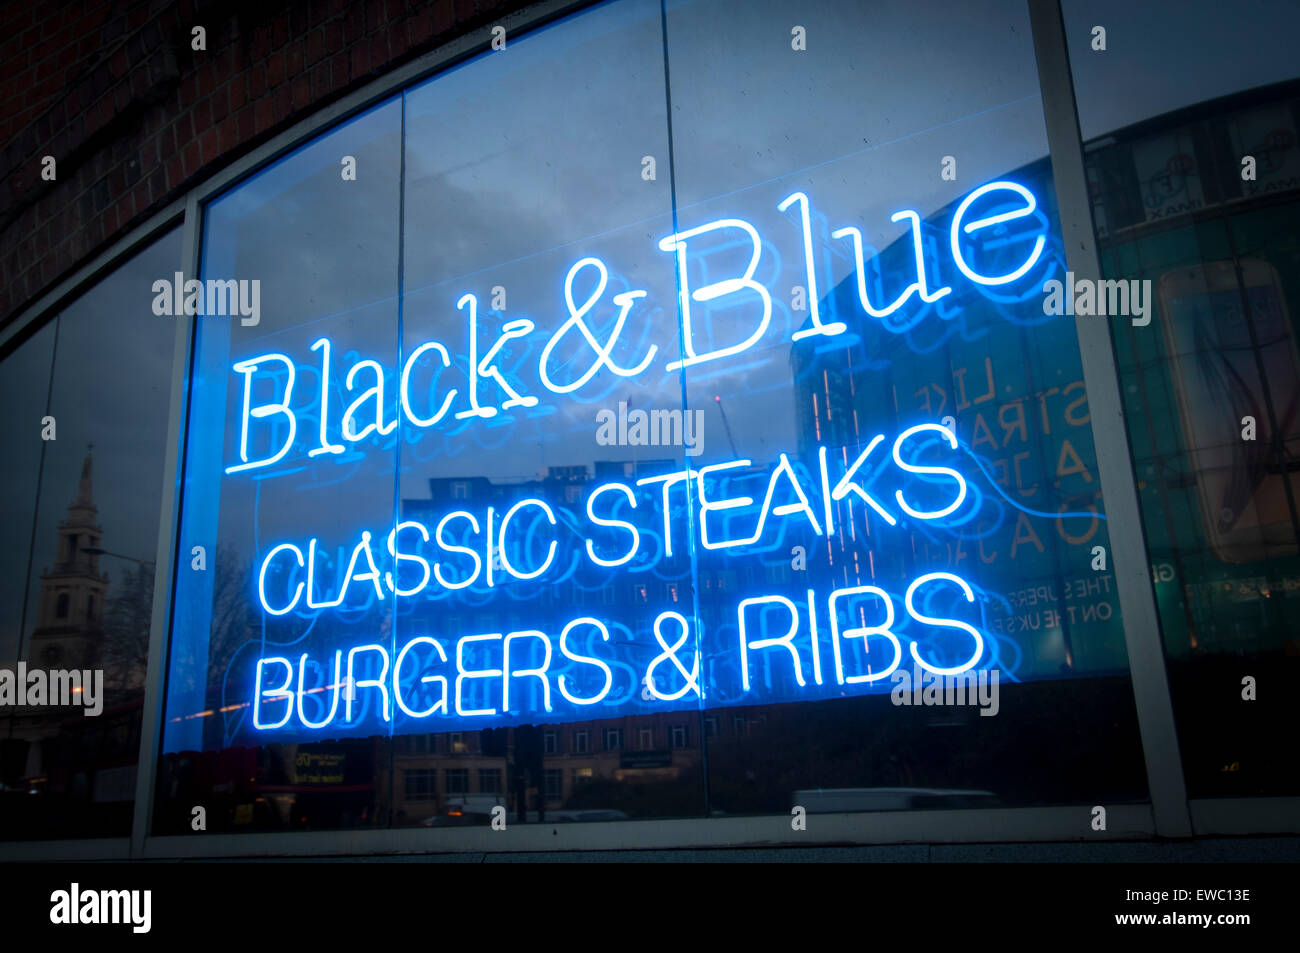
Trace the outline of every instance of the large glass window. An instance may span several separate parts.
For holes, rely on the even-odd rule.
[[[1300,591],[1300,351],[1297,347],[1300,247],[1300,72],[1288,38],[1300,27],[1300,11],[1290,2],[1264,2],[1230,10],[1210,3],[1064,4],[1080,117],[1087,143],[1088,171],[1103,274],[1145,302],[1131,320],[1111,319],[1188,789],[1191,796],[1297,794],[1300,778],[1294,759],[1284,757],[1296,721],[1290,703],[1300,685],[1295,619]],[[1095,24],[1107,26],[1108,51],[1094,51],[1088,39]],[[1119,83],[1134,95],[1115,96]]]
[[[710,807],[723,811],[858,810],[1143,798],[1146,794],[1119,606],[1108,565],[1095,556],[1110,546],[1073,320],[1044,313],[1042,288],[1065,271],[1027,12],[1004,4],[803,4],[678,2],[667,6],[678,227],[688,229],[735,216],[753,226],[762,290],[689,304],[711,347],[743,339],[771,309],[767,331],[736,359],[701,361],[685,369],[688,407],[703,418],[704,452],[694,465],[718,471],[702,491],[719,500],[753,500],[698,516],[709,538],[699,553],[700,618],[710,665],[742,669],[730,694],[716,691],[712,703],[748,706],[708,747]],[[735,225],[700,238],[684,275],[692,288],[738,276],[751,242]],[[998,681],[998,705],[951,705],[958,676]]]
[[[553,749],[546,734],[512,728],[493,751],[506,771],[515,817],[535,818],[546,811],[545,771],[586,770],[592,782],[567,807],[602,808],[637,816],[699,815],[704,809],[698,744],[664,760],[653,783],[626,767],[617,745],[599,744],[627,718],[645,718],[665,701],[647,700],[640,677],[659,649],[650,633],[663,613],[690,616],[690,544],[682,538],[669,555],[651,516],[635,520],[645,542],[630,559],[627,528],[591,536],[596,560],[586,550],[591,511],[608,520],[654,510],[658,487],[636,482],[683,470],[684,447],[619,432],[630,411],[681,420],[680,379],[666,367],[678,353],[673,263],[654,243],[673,231],[660,7],[654,0],[605,5],[511,42],[505,54],[487,55],[413,89],[406,96],[403,352],[412,362],[413,411],[401,423],[401,514],[455,545],[479,551],[443,559],[426,590],[398,610],[398,646],[421,636],[437,638],[449,654],[464,649],[468,669],[503,669],[509,651],[512,671],[546,666],[549,685],[534,677],[510,678],[511,712],[505,713],[504,684],[484,679],[463,683],[471,693],[434,724],[488,718],[497,723],[545,721],[546,712],[582,725],[568,730],[569,745]],[[460,709],[501,712],[457,719]],[[610,348],[603,364],[591,342]],[[600,658],[610,677],[594,664],[575,657]],[[483,362],[500,341],[499,357]]]
[[[210,830],[285,829],[386,824],[392,765],[386,731],[376,731],[371,719],[392,703],[365,686],[384,677],[381,652],[363,648],[390,639],[393,601],[364,578],[370,557],[355,537],[372,531],[380,554],[396,513],[396,465],[391,402],[375,393],[378,374],[398,361],[399,228],[401,103],[393,98],[318,138],[213,201],[205,208],[201,276],[205,288],[232,287],[248,305],[236,313],[199,315],[193,359],[175,597],[155,832],[189,831],[192,808],[205,806]],[[251,691],[260,678],[265,689],[293,685],[293,712]],[[276,733],[292,714],[301,731]],[[305,591],[293,604],[285,595]]]
[[[209,830],[485,823],[502,796],[518,821],[853,810],[1142,800],[1147,796],[1074,321],[1044,310],[1043,287],[1065,271],[1027,17],[1006,5],[801,4],[628,0],[593,7],[457,66],[334,128],[219,197],[204,210],[203,280],[260,283],[259,315],[199,317],[187,431],[180,544],[156,832],[186,831],[193,804],[208,804]]]
[[[155,307],[154,281],[171,278],[180,260],[180,231],[175,229],[130,258],[63,307],[58,316],[0,362],[8,453],[4,469],[5,592],[1,598],[5,670],[24,683],[23,699],[5,698],[2,784],[6,803],[0,811],[0,837],[17,838],[125,836],[130,833],[153,606],[154,565],[177,322]]]

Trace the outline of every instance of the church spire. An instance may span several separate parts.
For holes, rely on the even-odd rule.
[[[92,481],[93,467],[93,444],[88,444],[86,457],[84,458],[75,506],[94,509]]]
[[[93,444],[91,444],[83,461],[77,495],[69,506],[66,519],[62,525],[85,527],[95,527],[97,523],[97,508],[93,499]]]
[[[72,665],[77,668],[94,667],[102,632],[103,615],[109,580],[98,572],[99,551],[86,552],[99,549],[102,530],[97,521],[97,509],[93,497],[93,446],[89,446],[82,465],[77,495],[68,508],[66,517],[58,524],[58,546],[56,562],[41,574],[41,589],[36,628],[32,634],[31,657],[48,667]]]

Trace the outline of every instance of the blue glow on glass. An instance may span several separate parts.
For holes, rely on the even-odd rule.
[[[505,537],[510,521],[519,510],[526,506],[536,506],[543,511],[552,527],[556,525],[556,518],[550,507],[545,501],[534,498],[519,500],[507,510],[500,523],[498,545],[500,564],[514,578],[522,580],[534,579],[543,574],[551,564],[554,558],[559,543],[553,539],[550,543],[546,558],[540,567],[528,573],[521,572],[514,567],[507,555]]]
[[[411,709],[404,702],[400,685],[400,675],[403,662],[408,652],[418,644],[432,644],[442,662],[446,663],[448,659],[447,655],[441,644],[434,638],[426,636],[419,636],[409,641],[399,652],[394,663],[394,700],[398,709],[408,716],[414,718],[424,718],[436,712],[447,713],[448,691],[447,679],[441,675],[425,675],[420,678],[420,684],[438,684],[441,688],[440,698],[428,709],[421,711]]]
[[[413,351],[404,364],[400,381],[399,394],[402,410],[407,419],[416,427],[423,428],[431,427],[440,421],[448,412],[457,393],[457,389],[453,388],[448,391],[439,409],[431,418],[421,418],[415,413],[410,404],[409,387],[409,379],[415,363],[424,352],[431,350],[437,351],[445,368],[451,368],[451,358],[446,348],[438,342],[430,341],[421,345]]]
[[[807,292],[812,324],[809,328],[794,332],[791,338],[794,342],[813,335],[839,335],[848,329],[844,322],[834,322],[830,324],[821,324],[819,297],[817,290],[808,197],[804,192],[794,192],[778,205],[778,210],[784,212],[791,204],[798,202],[800,206],[800,222],[807,282]]]
[[[915,662],[923,668],[937,675],[955,675],[971,669],[983,654],[984,641],[979,631],[967,623],[958,620],[935,618],[924,615],[916,610],[913,604],[914,594],[919,587],[929,581],[938,579],[954,582],[960,587],[968,603],[975,601],[972,589],[966,581],[952,573],[944,572],[932,572],[916,578],[906,591],[905,600],[906,610],[911,617],[924,624],[958,628],[970,634],[975,644],[974,652],[968,661],[960,666],[945,668],[932,665],[921,658],[915,641],[911,642],[910,651]]]
[[[877,434],[849,467],[834,488],[831,495],[833,500],[839,502],[851,492],[857,495],[882,517],[891,526],[896,525],[897,520],[861,486],[853,480],[854,475],[874,449],[885,439],[884,434]]]
[[[751,690],[748,655],[749,651],[778,646],[785,647],[792,657],[796,681],[802,689],[806,684],[803,675],[798,651],[792,642],[799,629],[799,614],[796,606],[790,599],[779,595],[771,595],[744,599],[739,603],[737,611],[739,632],[740,658],[743,691],[747,692]],[[779,637],[771,637],[750,641],[746,625],[746,607],[761,605],[779,604],[790,612],[790,624],[786,633]]]
[[[827,448],[823,445],[818,448],[819,473],[821,484],[824,517],[825,535],[829,537],[834,534],[834,523],[832,503],[838,499],[833,497],[829,481],[829,474],[827,454]]]
[[[832,592],[828,601],[828,611],[831,625],[832,645],[836,669],[837,683],[842,684],[867,683],[886,678],[899,666],[903,655],[901,643],[891,630],[895,616],[893,605],[888,593],[876,586],[865,585],[838,589]],[[867,639],[873,635],[881,635],[889,640],[894,650],[894,657],[891,663],[885,670],[874,674],[844,676],[841,646],[841,639],[862,638],[863,652],[867,652]],[[885,608],[885,621],[877,626],[854,627],[841,632],[835,603],[839,598],[860,594],[873,594],[880,598]]]
[[[457,518],[467,519],[475,535],[479,533],[479,524],[474,515],[462,509],[445,514],[437,525],[434,536],[439,546],[445,551],[465,554],[474,560],[474,571],[461,582],[455,583],[448,581],[441,571],[441,562],[435,562],[433,569],[434,575],[440,585],[449,591],[471,586],[477,579],[482,569],[482,560],[477,551],[471,548],[447,542],[443,535],[444,529],[448,522]]]
[[[776,206],[799,230],[801,261],[781,265],[780,252],[743,218],[724,218],[662,238],[679,280],[682,351],[671,364],[646,337],[657,330],[643,289],[605,296],[626,283],[601,257],[583,257],[569,266],[562,293],[569,315],[537,333],[532,320],[507,321],[495,332],[479,328],[475,295],[459,297],[468,355],[427,339],[386,374],[381,362],[336,354],[331,337],[316,337],[302,369],[321,383],[295,387],[295,366],[286,354],[268,353],[232,365],[243,376],[242,401],[222,357],[219,410],[230,427],[240,414],[239,460],[224,473],[270,467],[294,452],[304,456],[275,475],[305,471],[304,478],[255,484],[255,521],[293,497],[281,492],[343,484],[360,472],[358,461],[404,422],[397,461],[374,460],[381,475],[436,461],[431,474],[485,476],[493,505],[457,500],[442,508],[444,487],[436,483],[428,500],[404,500],[377,561],[370,532],[282,542],[281,512],[253,526],[258,573],[262,631],[235,648],[222,687],[244,703],[222,721],[226,746],[287,725],[363,738],[397,719],[400,731],[454,730],[469,716],[481,724],[518,724],[602,717],[723,705],[799,701],[877,692],[902,663],[904,641],[919,668],[939,675],[960,674],[984,660],[1019,666],[1022,646],[970,604],[1011,605],[951,572],[920,572],[943,565],[986,583],[1012,521],[1022,520],[1009,555],[1044,533],[1023,517],[1055,520],[1054,533],[1066,517],[1105,520],[1085,500],[1078,511],[1060,512],[1049,489],[1031,509],[1019,501],[1021,454],[991,464],[940,424],[875,426],[892,415],[960,413],[980,441],[997,447],[995,417],[1010,437],[1033,407],[1008,410],[990,372],[987,397],[965,378],[971,348],[951,361],[955,389],[932,385],[916,410],[904,392],[878,408],[864,389],[846,408],[864,418],[806,431],[807,402],[841,383],[821,375],[820,361],[855,347],[850,372],[922,375],[909,360],[966,345],[987,334],[976,311],[1016,324],[1023,283],[999,291],[1042,261],[1050,222],[1028,188],[996,181],[969,193],[941,229],[909,208],[890,216],[910,231],[893,244],[902,266],[894,272],[852,226],[831,233],[806,192],[793,192]],[[473,469],[476,449],[498,450],[535,437],[559,447],[577,430],[561,401],[543,404],[523,393],[571,394],[584,403],[607,400],[620,379],[651,373],[636,387],[677,398],[672,372],[713,360],[690,379],[730,376],[720,387],[742,399],[787,385],[752,373],[777,349],[758,354],[774,308],[788,321],[792,311],[767,291],[803,267],[811,313],[790,339],[827,338],[790,354],[800,393],[798,445],[764,449],[761,460],[735,459],[663,473],[664,460],[603,461],[584,476],[554,474],[513,488]],[[516,585],[541,578],[553,589],[568,581],[607,609],[560,624],[538,586]],[[828,294],[821,286],[833,254],[858,271]],[[619,604],[633,574],[643,574],[645,616]],[[713,349],[713,330],[737,319],[743,341]],[[591,488],[584,499],[551,497],[568,480]],[[964,463],[920,464],[953,452],[980,467],[967,481]],[[186,581],[189,615],[213,595]],[[377,624],[375,603],[393,596],[388,628]],[[798,545],[809,560],[792,574],[783,566]],[[204,471],[222,474],[224,442]],[[297,416],[305,422],[303,446],[294,446]],[[415,637],[434,618],[448,628]],[[698,568],[683,551],[706,551]],[[854,281],[866,317],[851,303]],[[854,328],[832,318],[857,313]],[[888,290],[908,285],[882,309]],[[820,593],[801,580],[825,580]],[[834,657],[822,662],[827,637]]]
[[[335,650],[334,671],[332,683],[327,684],[327,688],[332,687],[332,701],[328,716],[320,722],[313,722],[309,720],[303,708],[304,682],[307,667],[308,653],[302,653],[299,662],[297,696],[296,703],[298,719],[306,728],[313,729],[323,728],[333,720],[337,712],[341,683],[341,666],[342,650]],[[328,672],[325,677],[329,679]]]
[[[1032,215],[1037,207],[1036,199],[1028,189],[1017,183],[1006,181],[998,181],[983,185],[970,193],[961,203],[954,214],[950,229],[950,249],[955,264],[966,277],[975,283],[986,286],[995,286],[1010,283],[1025,275],[1039,259],[1045,247],[1046,235],[1038,235],[1029,257],[1019,268],[1000,276],[987,276],[978,274],[966,262],[959,246],[959,233],[963,231],[968,234],[984,228]],[[1008,212],[980,219],[962,226],[962,219],[972,203],[984,195],[997,190],[1014,192],[1027,202],[1024,207]]]
[[[293,679],[293,665],[286,657],[269,657],[258,660],[255,671],[253,709],[253,719],[255,727],[260,730],[278,729],[288,722],[293,712],[293,692],[287,689]],[[285,715],[280,721],[268,724],[261,721],[261,706],[264,699],[282,699],[286,700]],[[262,668],[271,663],[283,664],[285,671],[285,681],[278,689],[262,689]]]
[[[914,264],[917,276],[916,280],[909,284],[887,308],[879,309],[871,304],[866,287],[866,264],[861,230],[853,226],[844,227],[832,232],[832,238],[850,237],[852,242],[859,300],[864,311],[874,318],[885,318],[899,310],[915,292],[927,304],[937,301],[950,293],[952,289],[946,286],[931,293],[928,289],[920,232],[920,216],[913,210],[904,210],[891,215],[891,223],[906,219],[910,222],[914,257]]]
[[[542,686],[544,712],[548,713],[552,711],[549,679],[547,675],[552,656],[551,640],[543,633],[535,629],[509,633],[504,639],[503,650],[502,681],[502,712],[511,712],[510,697],[510,679],[531,676],[539,679]],[[540,640],[545,648],[544,660],[540,666],[530,669],[513,669],[510,662],[510,648],[512,641],[525,638]]]
[[[305,585],[303,581],[299,582],[288,605],[281,609],[274,609],[267,600],[265,590],[265,578],[267,569],[275,555],[282,551],[291,551],[295,554],[300,568],[304,566],[304,557],[302,551],[296,545],[289,543],[283,543],[270,550],[264,559],[258,577],[258,586],[259,600],[264,610],[269,614],[276,616],[284,615],[291,611],[297,604]]]
[[[311,345],[311,351],[322,350],[321,384],[320,403],[320,446],[310,451],[307,456],[313,457],[323,454],[339,454],[345,452],[345,446],[329,443],[326,432],[328,420],[328,398],[330,374],[330,363],[331,341],[326,337],[321,337]]]
[[[314,536],[309,540],[307,564],[307,571],[306,598],[308,608],[317,609],[337,606],[342,603],[342,596],[330,602],[315,602],[315,572],[317,540]]]
[[[469,304],[469,368],[470,384],[469,391],[470,409],[456,414],[457,419],[476,417],[492,418],[499,410],[492,406],[480,406],[478,399],[478,382],[481,377],[490,378],[510,397],[500,406],[504,410],[514,406],[531,407],[538,404],[538,398],[531,396],[522,396],[513,389],[493,362],[502,348],[512,339],[526,336],[534,329],[534,323],[529,319],[519,319],[505,323],[496,341],[480,360],[478,356],[478,328],[476,296],[468,292],[457,301],[457,309],[462,310]]]
[[[743,353],[758,343],[770,324],[773,305],[769,291],[755,278],[764,240],[753,224],[741,218],[723,218],[668,235],[657,242],[660,249],[674,254],[677,274],[683,358],[664,365],[666,372]],[[386,436],[394,431],[403,415],[416,431],[430,428],[448,417],[461,390],[448,388],[429,417],[421,415],[412,404],[411,379],[417,363],[430,352],[436,352],[442,369],[467,364],[468,408],[454,414],[455,420],[490,418],[511,407],[540,408],[539,399],[522,394],[496,361],[508,343],[534,332],[534,322],[525,318],[505,322],[486,351],[481,346],[476,295],[467,292],[457,300],[457,309],[466,313],[468,355],[456,356],[438,341],[425,341],[403,361],[398,382],[397,416],[385,422],[387,381],[382,366],[374,360],[359,360],[346,371],[345,390],[354,391],[363,372],[374,374],[373,384],[352,398],[341,419],[340,430],[343,443],[359,443],[371,435]],[[986,289],[1012,282],[1026,274],[1043,256],[1048,225],[1031,190],[1016,182],[996,181],[978,187],[961,200],[947,231],[954,264],[966,278]],[[538,364],[540,385],[556,395],[578,391],[604,367],[619,377],[637,377],[649,368],[659,349],[651,344],[635,366],[620,365],[611,354],[627,328],[632,307],[647,294],[643,289],[624,291],[612,299],[619,310],[612,330],[603,342],[586,321],[610,285],[609,270],[602,259],[590,255],[575,262],[564,277],[564,297],[570,316],[549,335]],[[272,466],[292,451],[298,418],[291,406],[297,369],[287,354],[274,352],[234,363],[233,370],[244,377],[238,463],[226,467],[226,474]],[[883,319],[901,309],[914,294],[926,305],[940,302],[953,291],[947,285],[930,291],[926,266],[926,242],[936,245],[933,235],[923,236],[920,213],[908,208],[891,214],[891,223],[906,223],[914,277],[885,308],[870,302],[862,229],[850,225],[830,233],[832,238],[851,238],[857,291],[862,308],[870,316]],[[699,353],[692,305],[742,293],[757,294],[761,310],[751,334],[744,341]],[[814,335],[833,337],[849,330],[844,322],[824,323],[816,273],[810,199],[804,191],[795,191],[776,206],[783,213],[797,207],[801,247],[810,301],[810,326],[792,333],[794,342]],[[1004,275],[982,275],[963,255],[959,237],[992,228],[1000,231],[982,244],[989,250],[1033,237],[1033,248],[1019,267]],[[690,274],[698,276],[717,243],[695,255],[696,238],[723,231],[741,232],[744,238],[721,245],[726,250],[748,242],[749,258],[742,274],[690,288]],[[306,451],[307,458],[346,454],[346,447],[329,439],[333,344],[327,336],[314,340],[310,350],[320,353],[319,444]],[[552,379],[551,360],[561,340],[576,330],[591,353],[591,362],[579,376],[565,383]],[[289,424],[279,447],[268,456],[250,460],[250,432],[254,419],[283,418]],[[272,364],[284,366],[282,399],[254,406],[252,392],[254,376]],[[1013,197],[1022,204],[969,221],[964,220],[978,200],[1000,195]],[[581,273],[594,269],[596,281],[586,299],[579,303],[573,290]],[[1002,225],[1032,216],[1037,230],[1003,237]],[[478,384],[489,379],[502,393],[500,405],[485,402]],[[886,325],[894,333],[907,333],[927,312],[923,309],[902,326]],[[941,312],[945,321],[961,317],[962,305]],[[359,424],[358,418],[373,400],[374,418]],[[884,519],[894,519],[868,499]],[[941,345],[947,334],[921,351]]]
[[[806,603],[809,615],[810,637],[810,643],[813,661],[814,682],[819,686],[823,684],[820,653],[820,640],[817,619],[815,591],[809,588],[806,592]]]
[[[700,507],[700,544],[706,549],[722,549],[751,543],[755,540],[730,540],[723,542],[710,542],[708,530],[708,513],[715,511],[723,511],[751,506],[754,501],[751,497],[745,496],[722,500],[708,500],[705,495],[704,480],[708,474],[737,468],[749,468],[753,462],[747,459],[711,465],[700,468],[696,482],[698,503]]]
[[[596,515],[593,506],[597,498],[608,490],[617,490],[622,492],[632,508],[636,509],[636,498],[630,487],[621,483],[612,482],[596,487],[587,498],[586,512],[589,519],[598,526],[623,528],[631,534],[631,545],[628,551],[622,558],[615,560],[608,560],[596,555],[592,540],[588,538],[585,543],[587,553],[592,562],[603,567],[615,567],[626,564],[634,557],[640,547],[640,533],[634,524],[621,520],[603,518]]]
[[[647,296],[644,290],[627,291],[615,296],[613,300],[620,310],[607,341],[603,347],[583,319],[604,293],[608,279],[607,267],[600,259],[589,257],[580,260],[571,267],[564,281],[564,296],[570,316],[555,332],[544,347],[539,360],[539,375],[542,383],[548,390],[558,394],[569,393],[582,387],[604,366],[617,376],[630,377],[640,374],[649,366],[658,350],[658,345],[652,345],[640,364],[633,368],[621,367],[613,361],[610,355],[622,332],[630,310],[636,300]],[[571,328],[577,328],[595,354],[595,359],[584,374],[568,384],[557,384],[551,378],[547,370],[552,352]],[[599,278],[595,289],[581,307],[576,306],[573,295],[573,284],[578,272],[588,267],[595,267],[599,273]]]
[[[296,433],[296,416],[288,405],[291,398],[295,379],[295,368],[291,359],[284,354],[270,353],[236,363],[233,370],[244,375],[244,394],[241,421],[240,458],[243,463],[226,467],[227,474],[271,465],[283,458],[292,447]],[[289,421],[289,430],[283,445],[277,453],[270,457],[253,461],[248,461],[248,424],[250,418],[263,418],[282,413]],[[282,402],[251,407],[251,391],[253,374],[261,364],[269,361],[280,361],[287,367],[288,377]]]
[[[486,516],[486,551],[484,566],[487,585],[490,589],[495,585],[494,576],[496,561],[493,551],[493,543],[495,538],[493,530],[494,508],[489,505]]]
[[[398,552],[396,548],[396,535],[404,529],[415,528],[420,534],[423,541],[427,543],[430,537],[427,528],[420,522],[407,520],[400,523],[389,533],[387,541],[388,552],[397,564],[406,561],[418,563],[422,569],[422,579],[418,586],[407,589],[397,587],[393,572],[384,573],[386,585],[397,597],[405,597],[417,594],[427,586],[430,578],[430,567],[428,561],[417,555]]]
[[[388,722],[390,718],[389,690],[385,678],[389,669],[390,659],[386,647],[376,644],[352,647],[348,652],[346,685],[348,689],[345,693],[345,722],[351,723],[353,719],[353,704],[359,689],[370,687],[378,689],[382,695],[383,703],[381,711],[382,720]],[[379,676],[375,678],[357,679],[355,675],[354,662],[356,655],[363,652],[378,652],[383,661]]]
[[[371,360],[363,360],[357,362],[349,371],[345,380],[345,386],[350,392],[353,388],[358,372],[364,369],[373,371],[376,377],[376,384],[366,390],[349,405],[342,418],[342,435],[348,442],[358,442],[374,431],[381,435],[386,435],[396,428],[397,424],[396,418],[386,426],[383,422],[384,392],[384,370],[378,362]],[[364,427],[358,432],[352,425],[354,414],[366,401],[373,398],[375,405],[375,420]]]
[[[571,694],[566,685],[566,676],[562,673],[558,679],[558,690],[565,699],[575,705],[588,705],[598,703],[607,697],[613,682],[613,674],[609,666],[603,661],[595,657],[579,655],[568,648],[567,639],[572,630],[579,625],[590,625],[596,627],[603,642],[608,642],[611,634],[603,622],[591,617],[581,617],[571,621],[562,630],[560,638],[560,651],[563,656],[573,661],[592,665],[600,669],[604,675],[604,684],[600,692],[590,698],[583,699]]]
[[[772,472],[763,504],[756,539],[761,536],[778,479],[783,473],[800,502],[783,504],[769,510],[774,515],[780,517],[803,511],[815,534],[819,535],[823,532],[786,454],[779,454],[780,463]]]
[[[665,557],[673,556],[672,539],[671,512],[669,501],[669,491],[673,485],[698,477],[698,471],[688,469],[658,476],[637,479],[637,486],[650,485],[657,483],[662,483],[662,507],[664,534]]]
[[[957,449],[958,443],[953,433],[947,428],[935,423],[923,423],[909,428],[898,435],[893,445],[892,454],[895,463],[902,469],[910,473],[923,474],[941,474],[952,478],[958,483],[958,493],[950,505],[939,510],[927,511],[916,510],[905,501],[901,490],[895,490],[895,497],[899,505],[908,515],[921,520],[934,520],[948,515],[957,510],[965,499],[967,494],[967,485],[965,479],[959,472],[947,467],[921,466],[905,462],[900,455],[900,446],[909,436],[921,432],[936,432],[942,435],[952,449]]]
[[[344,574],[341,589],[336,602],[325,605],[341,605],[346,598],[348,589],[353,579],[360,581],[371,581],[378,599],[383,600],[385,596],[380,582],[381,578],[379,570],[374,560],[370,545],[371,535],[368,531],[363,531],[360,540],[353,549],[347,568]],[[359,574],[354,574],[358,556],[364,553],[369,570]]]
[[[752,224],[739,219],[722,219],[664,237],[659,243],[660,250],[675,252],[677,266],[682,345],[687,357],[667,364],[665,370],[671,372],[689,366],[743,352],[759,340],[765,332],[771,320],[772,302],[767,289],[753,279],[761,253],[761,238]],[[711,351],[703,355],[698,354],[694,346],[691,301],[708,301],[746,289],[755,292],[762,301],[762,317],[755,331],[741,343]],[[752,243],[752,254],[748,265],[742,277],[714,282],[694,291],[690,290],[687,269],[687,247],[689,239],[723,228],[737,228],[745,232]]]
[[[484,669],[465,669],[464,652],[468,644],[480,642],[499,641],[503,639],[501,633],[463,636],[457,643],[456,656],[458,673],[455,683],[455,706],[457,715],[464,717],[497,714],[496,708],[478,709],[466,709],[463,705],[463,686],[466,681],[502,676],[503,672],[502,668]]]
[[[693,652],[692,669],[688,672],[676,653],[684,647],[690,636],[689,625],[684,616],[674,611],[662,612],[654,621],[653,626],[654,637],[663,651],[652,660],[646,671],[644,683],[650,695],[662,701],[673,701],[693,691],[699,697],[703,697],[698,680],[700,665],[699,651]],[[660,692],[655,681],[654,671],[665,661],[671,661],[685,682],[680,690],[674,693]],[[661,630],[665,620],[671,620],[679,625],[681,632],[680,636],[670,647],[665,639]]]

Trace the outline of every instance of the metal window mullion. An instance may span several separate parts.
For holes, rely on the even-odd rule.
[[[1190,836],[1192,832],[1182,765],[1165,664],[1164,649],[1147,550],[1111,332],[1105,317],[1075,316],[1098,471],[1106,511],[1111,561],[1121,612],[1142,747],[1157,835],[1172,837]],[[1098,280],[1101,276],[1062,12],[1058,0],[1027,0],[1067,266],[1078,279]]]
[[[153,814],[156,773],[161,737],[175,568],[180,550],[178,537],[180,484],[182,478],[191,348],[197,317],[178,315],[175,335],[168,420],[163,460],[164,466],[156,548],[154,590],[144,702],[142,713],[130,855],[142,857]],[[199,276],[202,214],[197,190],[192,190],[186,200],[179,267],[185,276]]]

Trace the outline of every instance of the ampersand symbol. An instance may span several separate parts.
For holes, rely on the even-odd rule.
[[[570,316],[551,337],[542,352],[539,364],[539,373],[544,386],[556,393],[567,393],[582,387],[604,366],[620,377],[630,377],[641,373],[648,367],[657,351],[657,345],[652,345],[642,362],[634,368],[621,367],[611,359],[610,354],[620,335],[634,301],[647,295],[644,290],[624,292],[614,296],[613,300],[620,310],[611,334],[603,347],[583,319],[603,294],[608,280],[607,270],[602,261],[589,256],[575,263],[566,276],[564,293]],[[571,329],[576,327],[595,353],[595,360],[582,376],[567,384],[557,384],[550,378],[547,369],[552,351]],[[573,283],[578,272],[591,265],[599,270],[599,281],[594,291],[581,307],[576,307],[573,296]]]
[[[653,628],[655,639],[664,651],[653,659],[647,669],[645,677],[645,686],[651,695],[659,700],[671,701],[682,697],[693,690],[697,696],[702,697],[698,681],[700,659],[698,651],[693,652],[692,669],[688,672],[676,653],[683,648],[689,637],[688,623],[684,617],[672,611],[663,613],[655,620]],[[661,693],[655,685],[654,671],[664,660],[670,660],[684,679],[684,686],[674,694]],[[661,631],[664,619],[672,619],[681,626],[681,635],[673,645],[669,646]]]

